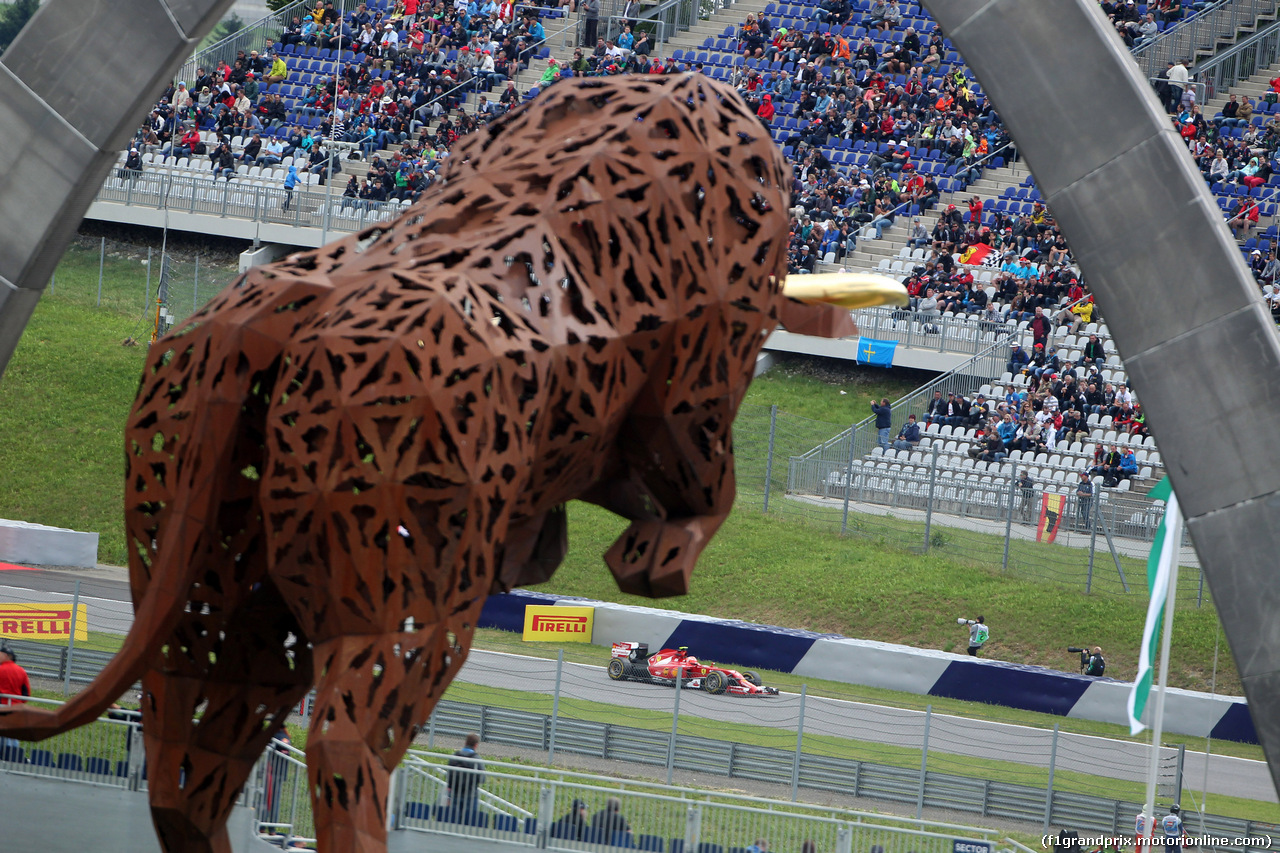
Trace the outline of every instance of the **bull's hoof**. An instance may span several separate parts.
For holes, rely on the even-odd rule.
[[[663,521],[654,519],[634,521],[605,555],[605,561],[623,592],[654,598],[660,598],[687,594],[691,575],[697,560],[712,535],[724,519],[719,517],[698,517]]]

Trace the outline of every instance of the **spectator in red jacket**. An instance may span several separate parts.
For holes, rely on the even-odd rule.
[[[16,663],[16,656],[7,644],[0,644],[0,706],[23,704],[23,699],[13,699],[3,697],[8,696],[22,696],[27,697],[31,695],[30,684],[26,671]]]
[[[771,95],[767,94],[762,96],[761,103],[757,111],[758,118],[767,126],[771,124],[775,114],[775,109],[772,103]]]
[[[1043,307],[1037,306],[1035,309],[1035,314],[1029,322],[1029,328],[1032,332],[1034,344],[1047,345],[1047,341],[1052,328],[1052,324],[1050,320],[1044,313]]]
[[[1228,223],[1238,239],[1244,239],[1248,234],[1249,230],[1257,225],[1259,220],[1259,207],[1256,200],[1241,195],[1238,200],[1236,206]]]

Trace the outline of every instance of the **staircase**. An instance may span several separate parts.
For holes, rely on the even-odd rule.
[[[1166,31],[1148,45],[1138,47],[1134,52],[1134,58],[1147,77],[1154,77],[1164,70],[1168,61],[1190,60],[1195,64],[1263,28],[1277,19],[1277,0],[1230,0],[1216,5],[1181,23],[1175,28]]]
[[[930,231],[941,213],[951,203],[964,210],[969,199],[976,195],[986,203],[998,198],[1006,188],[1019,186],[1031,173],[1022,162],[1017,162],[998,168],[987,168],[982,177],[963,191],[944,193],[933,209],[920,213],[922,224]],[[904,246],[912,217],[901,215],[896,218],[894,224],[885,230],[883,239],[877,240],[872,237],[860,237],[855,251],[836,264],[824,265],[826,272],[833,272],[841,268],[852,270],[869,271],[878,269],[884,260],[893,261]]]
[[[1280,65],[1273,65],[1264,72],[1256,74],[1237,83],[1202,105],[1202,110],[1205,116],[1210,118],[1220,112],[1223,105],[1227,102],[1229,93],[1242,97],[1247,97],[1256,102],[1261,101],[1266,92],[1270,90],[1270,80],[1280,73]]]

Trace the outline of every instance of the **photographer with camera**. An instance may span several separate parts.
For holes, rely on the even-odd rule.
[[[970,620],[963,617],[957,617],[957,623],[968,628],[969,634],[968,654],[975,657],[989,638],[989,630],[985,623],[984,617],[980,615],[976,620]]]
[[[1068,653],[1080,653],[1080,674],[1085,675],[1099,677],[1103,676],[1105,672],[1105,661],[1100,646],[1096,646],[1091,649],[1084,647],[1067,647]]]

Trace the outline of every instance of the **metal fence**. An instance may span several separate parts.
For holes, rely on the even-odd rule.
[[[955,561],[986,568],[998,566],[1004,575],[1048,582],[1091,593],[1148,596],[1144,558],[1163,515],[1163,503],[1133,491],[1096,487],[1086,510],[1074,493],[1079,471],[1092,465],[1092,454],[1063,447],[1056,454],[1014,454],[1010,461],[989,464],[969,457],[970,438],[927,435],[919,449],[882,452],[875,444],[876,430],[866,421],[846,427],[787,414],[769,406],[743,406],[735,423],[738,504],[840,534],[871,539],[919,553],[938,552]],[[1178,606],[1203,606],[1211,598],[1189,539],[1183,539]],[[937,385],[972,395],[979,373],[944,378]],[[1014,482],[1023,469],[1034,479],[1030,492]],[[906,403],[897,409],[896,419],[913,410],[922,419],[924,410]]]
[[[543,714],[447,701],[438,706],[429,726],[429,742],[479,733],[483,743],[546,751],[550,759],[561,753],[748,781],[807,789],[806,797],[865,797],[911,806],[919,817],[923,809],[938,808],[971,814],[978,818],[998,818],[1033,823],[1047,830],[1054,826],[1111,834],[1125,834],[1142,807],[1140,802],[1107,798],[1089,790],[1065,790],[1053,785],[1055,764],[1059,771],[1093,759],[1082,757],[1076,743],[1055,731],[1044,731],[1041,743],[1008,747],[1019,753],[1040,752],[1047,760],[1049,786],[978,778],[953,772],[964,764],[930,748],[937,739],[956,735],[946,730],[950,718],[925,713],[917,728],[912,767],[897,766],[835,754],[824,754],[802,750],[737,743],[704,737],[638,728],[620,723],[559,718]],[[409,783],[401,789],[402,811],[411,826],[451,821],[443,774],[422,771],[411,752]],[[492,800],[481,799],[474,812],[491,817],[474,821],[482,830],[531,832],[530,820],[543,813],[537,801],[515,796],[502,787],[485,788]],[[1188,813],[1188,828],[1203,835],[1234,838],[1280,838],[1280,827],[1262,822]],[[1180,791],[1182,750],[1164,748],[1161,762],[1160,795],[1173,800]],[[502,803],[523,804],[520,810],[501,807]],[[1141,761],[1136,770],[1146,773]]]
[[[131,177],[121,177],[114,173],[103,185],[95,201],[224,218],[229,217],[264,223],[313,228],[332,233],[354,232],[375,223],[395,218],[408,207],[407,202],[374,202],[342,197],[343,188],[298,187],[291,200],[283,188],[259,185],[249,181],[214,180],[212,174],[196,173],[183,174],[145,169]]]
[[[1007,337],[1019,332],[1018,322],[980,320],[977,316],[958,314],[926,315],[904,308],[871,308],[853,312],[860,334],[878,340],[895,341],[902,345],[916,349],[976,355],[988,353],[993,344],[1007,345]],[[993,375],[998,376],[1006,359],[989,362],[994,366],[998,364]],[[892,276],[896,277],[901,274],[893,271]]]
[[[299,0],[246,26],[225,38],[198,51],[180,66],[173,79],[177,81],[193,81],[196,77],[196,69],[203,68],[211,74],[220,61],[232,66],[241,50],[247,55],[254,50],[260,51],[276,42],[294,15],[309,13],[310,9],[304,0]]]
[[[973,357],[891,404],[892,430],[900,429],[914,412],[922,423],[925,410],[936,391],[945,397],[949,393],[967,396],[1000,375],[1006,365],[1010,335],[1016,334],[1016,325],[1004,325],[986,341]],[[868,456],[876,446],[877,433],[873,426],[875,417],[868,417],[837,432],[799,455],[802,460],[833,458],[839,460],[847,459],[851,450],[857,459]],[[878,326],[879,315],[861,311],[857,315],[859,331],[864,335],[879,339],[886,330]],[[945,321],[964,325],[977,325],[965,317],[949,316]],[[955,335],[950,339],[959,340],[966,336]],[[892,313],[883,308],[881,313]]]
[[[1280,22],[1276,22],[1241,40],[1229,48],[1198,64],[1192,70],[1192,82],[1204,91],[1202,104],[1213,98],[1227,94],[1228,89],[1240,81],[1267,70],[1280,61]]]
[[[562,815],[573,797],[593,803],[644,790],[647,796],[690,798],[689,790],[670,786],[677,774],[704,786],[714,776],[790,789],[792,802],[772,801],[771,812],[781,807],[822,820],[850,820],[843,803],[860,796],[913,807],[918,820],[924,809],[941,808],[973,815],[1111,834],[1123,833],[1140,807],[1138,801],[1098,795],[1098,777],[1126,780],[1139,789],[1149,745],[1026,727],[995,725],[976,732],[975,721],[934,713],[928,705],[921,713],[801,693],[742,701],[653,685],[631,685],[637,707],[600,705],[602,685],[610,684],[601,667],[527,658],[515,669],[510,654],[475,652],[416,740],[428,750],[451,747],[454,739],[476,732],[488,749],[513,748],[545,754],[547,765],[567,757],[622,763],[666,775],[667,783],[608,780],[608,792],[581,792],[605,779],[568,771],[488,764],[487,776],[465,808],[450,791],[441,756],[412,751],[393,787],[394,826],[485,836],[546,846],[550,814]],[[57,777],[133,790],[146,789],[137,721],[104,719],[37,745],[0,748],[1,771]],[[307,788],[304,753],[282,744],[271,746],[246,787],[245,804],[256,807],[265,833],[308,840],[314,837],[314,820]],[[1280,827],[1262,822],[1187,813],[1190,831],[1222,838],[1280,838]],[[1160,797],[1181,801],[1184,750],[1161,750]],[[682,838],[681,825],[649,817],[636,799],[626,809],[639,834]],[[728,800],[751,809],[750,797],[696,794],[697,800]],[[975,761],[994,751],[1005,758],[974,773]],[[562,784],[550,811],[541,798],[556,779]],[[918,832],[929,828],[905,818],[879,818]],[[760,827],[771,839],[788,833],[783,822]],[[719,831],[694,840],[737,845]],[[723,822],[725,832],[753,824]],[[805,799],[822,800],[826,805],[793,805]],[[516,787],[536,782],[537,795]],[[18,653],[30,665],[25,643]]]
[[[237,265],[227,263],[226,256],[188,247],[180,252],[170,252],[107,240],[103,236],[92,249],[82,244],[63,258],[60,274],[52,278],[47,292],[54,297],[67,300],[86,308],[104,309],[137,316],[137,327],[129,337],[145,346],[160,320],[162,329],[176,324],[200,308],[239,275]],[[120,618],[129,618],[127,606]]]
[[[1147,76],[1154,76],[1164,71],[1168,61],[1193,60],[1197,51],[1212,50],[1221,38],[1234,36],[1243,29],[1252,29],[1260,17],[1276,15],[1277,6],[1276,0],[1221,0],[1177,26],[1170,28],[1148,43],[1138,46],[1133,52],[1134,59]]]
[[[657,851],[741,852],[761,838],[772,849],[840,853],[879,847],[896,853],[910,849],[922,853],[951,853],[957,843],[973,842],[989,850],[996,837],[992,832],[948,824],[895,820],[884,816],[817,807],[804,807],[760,798],[695,792],[667,786],[627,784],[619,789],[617,780],[602,776],[541,770],[490,761],[479,771],[446,768],[447,755],[412,752],[401,766],[396,827],[502,840],[519,846],[558,850],[592,850],[607,847]]]
[[[112,712],[116,719],[104,717],[79,728],[34,744],[28,744],[0,738],[0,772],[57,778],[132,791],[145,790],[146,773],[141,729],[135,712]],[[39,699],[23,699],[28,702],[53,706],[60,703]]]

